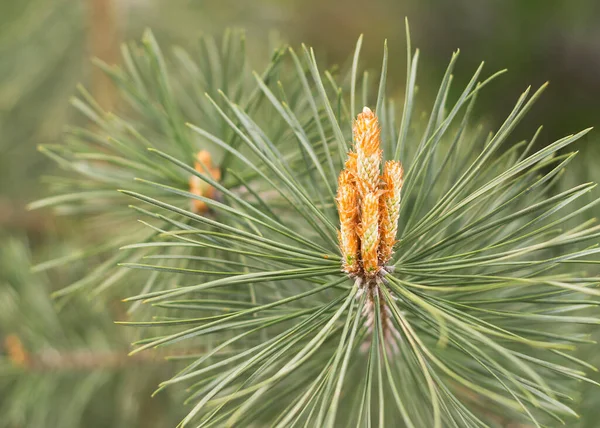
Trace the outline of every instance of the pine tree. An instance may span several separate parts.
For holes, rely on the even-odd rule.
[[[408,41],[406,91],[401,109],[386,92],[388,51],[386,44],[376,92],[366,73],[360,73],[360,38],[349,68],[321,73],[313,49],[279,48],[262,74],[248,75],[242,42],[226,34],[220,50],[208,41],[198,63],[182,51],[175,52],[179,67],[168,64],[149,33],[141,46],[124,49],[124,68],[103,67],[120,88],[131,109],[127,117],[103,111],[85,91],[75,105],[93,121],[92,128],[72,130],[68,144],[43,149],[71,174],[54,180],[55,195],[32,206],[55,205],[62,212],[93,213],[106,237],[105,245],[43,264],[38,271],[103,251],[109,258],[58,294],[70,297],[75,290],[97,294],[114,284],[131,295],[125,300],[145,309],[123,322],[141,333],[132,355],[180,355],[185,367],[160,384],[157,392],[187,388],[189,409],[180,426],[346,426],[503,426],[520,423],[539,426],[574,420],[573,406],[590,365],[573,354],[577,345],[586,344],[586,326],[599,323],[589,297],[598,295],[597,278],[583,270],[595,262],[597,229],[585,215],[595,202],[576,205],[595,185],[580,184],[552,193],[575,154],[564,151],[589,130],[556,140],[535,153],[537,131],[528,141],[515,142],[510,135],[544,90],[525,91],[498,130],[486,134],[471,120],[478,96],[501,72],[484,77],[481,65],[457,98],[450,96],[457,53],[453,55],[434,102],[424,119],[417,109],[416,77],[419,54]],[[139,217],[144,227],[133,230],[133,219]]]

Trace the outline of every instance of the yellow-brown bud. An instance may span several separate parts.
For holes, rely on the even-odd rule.
[[[380,237],[379,258],[381,263],[384,264],[390,259],[393,253],[393,249],[396,239],[400,209],[401,195],[401,191],[403,184],[403,170],[401,164],[396,161],[387,161],[385,164],[382,179],[382,193],[380,197]]]
[[[379,271],[378,255],[379,239],[379,193],[367,193],[363,198],[361,202],[361,221],[359,233],[361,245],[361,257],[365,276],[370,277],[374,277]]]
[[[209,174],[215,181],[219,181],[221,177],[221,172],[219,168],[213,166],[210,152],[203,150],[196,155],[195,170],[202,174]],[[216,189],[195,175],[194,175],[189,178],[190,193],[211,199],[214,199],[216,195]],[[203,213],[207,211],[208,207],[205,202],[194,199],[192,201],[192,211],[196,213]]]
[[[25,349],[19,337],[13,334],[10,334],[5,337],[4,341],[4,345],[7,354],[10,360],[15,366],[22,367],[28,366],[30,363],[30,357],[28,353]]]
[[[357,187],[362,196],[369,192],[374,192],[378,189],[380,173],[380,166],[382,154],[380,147],[380,128],[378,120],[376,116],[368,107],[364,107],[363,112],[358,115],[353,126],[353,134],[356,152],[357,176]]]
[[[348,273],[355,273],[360,269],[359,258],[359,243],[357,234],[359,203],[358,193],[354,185],[352,175],[349,171],[345,170],[341,172],[338,181],[338,190],[336,199],[340,220],[340,228],[339,239],[343,260],[343,270]]]

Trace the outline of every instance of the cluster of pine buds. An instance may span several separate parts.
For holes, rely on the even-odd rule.
[[[194,169],[202,174],[209,175],[214,181],[219,181],[221,177],[221,170],[217,167],[213,166],[212,158],[209,152],[205,150],[202,150],[197,153]],[[191,175],[189,181],[190,193],[210,199],[215,199],[216,195],[216,189],[197,176]],[[205,213],[208,209],[207,204],[203,201],[196,199],[192,199],[192,211],[195,213]]]
[[[340,220],[339,242],[343,258],[343,271],[362,280],[363,284],[371,283],[385,272],[387,263],[393,255],[393,247],[396,241],[403,179],[403,169],[399,161],[386,161],[381,173],[382,156],[380,132],[380,128],[377,117],[368,107],[364,107],[362,113],[358,114],[353,126],[354,151],[349,152],[345,167],[339,175],[338,184],[337,203]]]

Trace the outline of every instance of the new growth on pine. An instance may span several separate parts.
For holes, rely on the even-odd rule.
[[[387,266],[387,262],[391,259],[398,229],[398,223],[403,182],[403,170],[400,161],[386,161],[381,174],[382,153],[379,121],[374,113],[366,105],[353,123],[354,151],[349,152],[345,167],[339,174],[336,200],[340,219],[340,228],[339,239],[344,271],[354,278],[360,291],[357,297],[366,291],[368,300],[363,310],[367,325],[372,329],[375,319],[375,304],[376,296],[381,297],[380,310],[385,316],[383,323],[384,334],[389,346],[397,347],[392,338],[399,334],[389,319],[389,308],[378,289],[385,281],[385,274],[393,270],[393,266]]]

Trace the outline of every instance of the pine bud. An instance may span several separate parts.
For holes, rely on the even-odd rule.
[[[361,211],[360,240],[361,240],[361,255],[365,276],[370,277],[374,277],[379,272],[378,261],[379,233],[379,193],[368,193],[362,198]]]
[[[219,181],[221,177],[221,172],[219,168],[213,166],[211,156],[209,152],[204,150],[198,152],[195,164],[195,170],[202,174],[207,174],[207,171],[215,181]],[[189,181],[190,193],[211,199],[216,198],[216,189],[195,175],[191,175]],[[192,211],[196,213],[203,213],[207,211],[208,207],[204,201],[193,199],[192,202]]]
[[[340,232],[339,237],[340,247],[343,258],[343,270],[348,273],[355,273],[360,269],[359,260],[359,244],[357,232],[358,224],[358,212],[359,204],[358,193],[354,184],[352,175],[349,171],[345,170],[341,172],[338,181],[338,191],[336,200],[340,219]]]
[[[13,334],[8,334],[4,339],[4,346],[9,359],[14,365],[20,367],[24,367],[30,364],[30,357],[28,353],[25,349],[20,339],[17,335]]]
[[[403,170],[401,164],[396,161],[387,161],[385,164],[382,179],[382,194],[380,198],[380,240],[379,257],[382,264],[386,263],[391,257],[393,253],[393,245],[395,245],[398,226],[401,196],[401,191],[403,184]]]
[[[380,129],[378,120],[374,113],[367,107],[364,107],[363,112],[358,115],[354,123],[353,129],[353,133],[356,151],[357,173],[357,186],[362,197],[369,192],[374,192],[378,189],[380,173],[380,165],[382,156],[382,152],[380,148]]]

